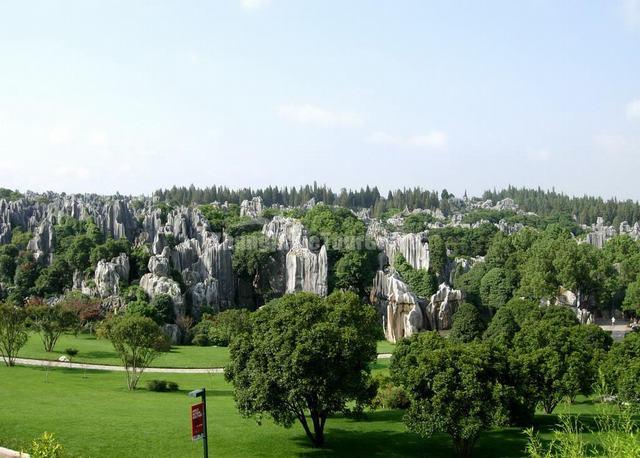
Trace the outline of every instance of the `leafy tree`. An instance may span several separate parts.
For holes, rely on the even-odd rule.
[[[430,214],[426,213],[413,213],[405,218],[402,227],[402,231],[405,233],[417,233],[425,231],[427,229],[427,225],[434,222],[436,220]]]
[[[414,293],[419,297],[428,298],[436,292],[438,288],[438,282],[436,276],[431,270],[421,269],[415,269],[407,262],[402,254],[397,253],[394,263],[395,268],[402,278],[409,286]]]
[[[254,301],[257,305],[261,303],[262,296],[266,293],[263,280],[261,275],[273,259],[276,251],[275,241],[260,233],[252,233],[237,237],[234,243],[234,249],[232,262],[234,273],[241,279],[252,286],[255,293]]]
[[[350,251],[344,254],[337,262],[335,266],[335,285],[337,288],[350,289],[356,291],[361,295],[365,294],[366,289],[371,285],[376,267],[377,263],[377,252],[368,250],[370,251]]]
[[[79,326],[83,328],[88,328],[91,332],[93,327],[103,316],[101,309],[101,301],[97,298],[91,297],[83,294],[77,291],[72,291],[65,294],[60,301],[61,306],[73,310],[77,313],[79,320]]]
[[[463,291],[466,300],[471,303],[479,307],[482,306],[481,291],[481,283],[482,279],[489,269],[486,263],[480,262],[474,265],[468,272],[458,275],[454,279],[454,287]]]
[[[467,343],[480,339],[485,328],[484,324],[478,311],[474,305],[467,303],[462,303],[452,317],[453,322],[451,330],[449,334],[450,339],[463,343]]]
[[[564,397],[574,398],[578,393],[590,394],[592,385],[596,382],[597,368],[603,355],[609,347],[610,341],[599,328],[579,326],[574,315],[572,320],[569,315],[573,312],[562,307],[549,307],[538,320],[529,320],[524,323],[521,330],[516,334],[513,342],[514,356],[518,364],[526,374],[526,382],[537,400],[544,408],[546,413],[550,414]]]
[[[73,279],[73,271],[63,257],[54,257],[53,263],[49,266],[41,270],[39,275],[35,283],[35,292],[40,296],[49,296],[57,294],[70,287]]]
[[[404,387],[411,399],[411,404],[403,420],[409,429],[424,437],[429,437],[436,433],[447,433],[452,439],[455,451],[458,457],[469,457],[481,433],[505,422],[509,416],[500,399],[501,383],[494,367],[491,352],[486,346],[478,343],[462,344],[443,339],[434,332],[416,334],[408,339],[404,339],[397,345],[390,367],[391,376],[395,384]]]
[[[24,309],[11,303],[0,303],[0,352],[6,365],[13,366],[19,350],[26,344],[28,338],[27,329],[27,315]]]
[[[480,296],[483,305],[495,311],[504,305],[512,296],[514,285],[514,279],[506,269],[494,267],[483,276],[480,283]]]
[[[166,294],[157,294],[152,300],[150,305],[155,309],[157,316],[157,320],[154,320],[159,324],[174,323],[176,317],[172,297]]]
[[[512,345],[513,339],[515,335],[520,329],[514,317],[513,313],[509,307],[503,307],[498,310],[491,320],[483,338],[495,344],[508,348]]]
[[[250,313],[245,309],[230,309],[212,316],[207,314],[201,322],[196,325],[193,330],[193,341],[196,345],[205,346],[213,345],[227,347],[235,337],[250,330],[251,325],[250,320]]]
[[[634,313],[636,316],[640,316],[640,275],[636,280],[628,285],[625,295],[623,303],[623,310]]]
[[[44,302],[33,301],[27,305],[27,311],[31,325],[40,335],[42,341],[46,352],[52,352],[60,336],[64,333],[76,331],[79,325],[79,321],[78,312],[60,303],[48,305]]]
[[[430,268],[439,278],[443,278],[448,259],[446,244],[442,237],[438,235],[429,236],[429,250]]]
[[[370,364],[376,360],[376,341],[379,335],[378,315],[373,308],[362,304],[354,293],[337,291],[324,299],[309,293],[295,293],[272,301],[252,315],[250,332],[239,334],[232,342],[230,349],[231,361],[225,370],[225,378],[233,383],[236,403],[242,415],[249,416],[268,414],[279,424],[289,428],[297,419],[314,446],[321,447],[324,443],[324,431],[327,418],[335,412],[346,411],[351,400],[358,407],[371,400],[376,393],[370,375]]]
[[[602,371],[608,387],[617,395],[621,392],[625,392],[630,385],[630,381],[626,373],[632,373],[629,366],[640,360],[640,333],[628,333],[622,341],[614,343],[607,356],[602,366]],[[626,387],[621,386],[623,379]]]
[[[123,364],[126,372],[128,390],[135,390],[139,380],[144,371],[159,355],[161,350],[166,344],[166,337],[158,325],[151,318],[131,315],[122,317],[112,318],[106,327],[105,333],[111,341]]]

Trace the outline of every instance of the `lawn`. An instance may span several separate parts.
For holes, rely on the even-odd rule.
[[[54,352],[48,353],[44,351],[42,343],[38,334],[31,334],[27,343],[19,353],[19,357],[27,358],[57,360],[59,356],[63,355],[65,348],[73,347],[80,351],[73,359],[74,362],[114,365],[120,365],[121,362],[110,341],[103,339],[98,339],[90,334],[66,335],[61,336],[56,345]],[[228,347],[173,346],[170,352],[163,353],[153,362],[152,367],[200,368],[213,367],[222,367],[228,362]]]
[[[27,343],[21,350],[18,356],[24,358],[56,360],[63,354],[65,349],[71,347],[80,351],[73,359],[73,362],[113,365],[121,365],[120,361],[110,342],[104,339],[97,339],[94,335],[84,334],[61,336],[56,345],[54,352],[48,353],[44,351],[42,343],[38,334],[31,334]],[[229,355],[227,347],[174,346],[170,352],[161,354],[153,363],[152,367],[197,368],[224,367],[228,361]],[[392,353],[395,345],[381,340],[378,344],[378,353]]]
[[[125,388],[124,375],[120,373],[93,371],[86,372],[68,369],[52,369],[47,372],[42,368],[22,367],[0,367],[0,445],[16,448],[26,447],[31,439],[47,431],[55,433],[71,457],[201,457],[201,444],[190,441],[189,406],[193,400],[185,394],[190,390],[205,386],[208,392],[210,448],[211,456],[240,457],[327,456],[369,456],[390,457],[413,456],[450,457],[452,453],[448,437],[440,435],[426,440],[406,431],[401,421],[402,411],[380,411],[369,413],[363,421],[338,416],[327,421],[326,449],[321,450],[311,449],[301,428],[297,423],[290,429],[280,428],[266,418],[260,426],[254,420],[241,418],[234,407],[231,388],[221,375],[197,375],[169,374],[162,377],[179,383],[182,391],[175,393],[155,393],[142,389],[130,393]],[[520,457],[526,441],[519,429],[510,428],[489,432],[482,436],[477,447],[476,457]],[[538,416],[538,424],[546,432],[557,420],[552,416]],[[585,414],[593,413],[593,406],[587,401],[570,408]],[[143,375],[142,387],[144,381],[157,375]],[[386,361],[376,369],[384,370]]]

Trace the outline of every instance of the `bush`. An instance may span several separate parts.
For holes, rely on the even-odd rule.
[[[410,400],[404,389],[393,384],[389,376],[377,375],[374,379],[378,385],[377,392],[375,397],[372,402],[372,407],[375,409],[381,408],[388,409],[407,409],[410,405]]]
[[[161,380],[154,380],[156,379],[147,381],[147,388],[149,391],[160,392],[173,392],[177,391],[179,387],[176,382]]]
[[[249,311],[242,309],[230,309],[212,316],[205,316],[203,320],[195,326],[192,331],[192,344],[200,346],[211,346],[213,345],[227,347],[235,336],[247,330],[249,326]]]
[[[57,441],[52,433],[44,432],[42,436],[34,440],[33,440],[30,453],[32,458],[59,458],[63,456],[63,446]]]

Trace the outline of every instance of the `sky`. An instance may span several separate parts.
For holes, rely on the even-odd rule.
[[[0,0],[0,186],[19,190],[143,194],[175,185],[250,187],[323,183],[335,188],[377,185],[383,190],[417,186],[473,195],[509,185],[552,188],[568,194],[640,199],[640,0],[506,0],[502,1],[354,0],[234,0],[188,1]]]

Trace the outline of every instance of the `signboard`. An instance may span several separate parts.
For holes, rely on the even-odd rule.
[[[192,439],[197,440],[202,439],[204,435],[204,404],[202,403],[191,405],[191,419]]]

